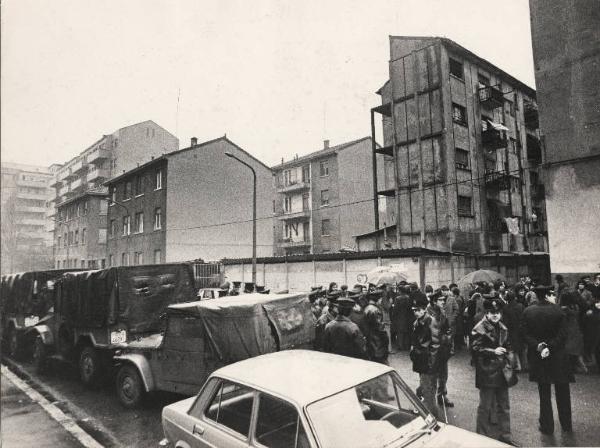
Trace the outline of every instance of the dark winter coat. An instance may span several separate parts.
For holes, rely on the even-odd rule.
[[[326,325],[335,319],[333,315],[328,312],[324,312],[317,320],[315,324],[315,341],[314,345],[316,350],[323,350],[323,338],[324,332]]]
[[[410,357],[413,363],[413,371],[420,373],[438,373],[440,364],[447,361],[450,355],[450,341],[449,328],[447,320],[436,305],[427,307],[427,311],[423,318],[415,320],[413,327],[413,332],[411,338],[411,347]]]
[[[365,332],[367,357],[371,360],[377,362],[382,362],[387,361],[389,340],[388,336],[383,325],[383,314],[380,308],[375,303],[370,303],[364,310],[366,334]]]
[[[414,319],[410,299],[407,294],[400,294],[395,298],[392,319],[392,328],[397,333],[407,333],[411,331],[412,327],[412,323]]]
[[[348,317],[339,314],[335,319],[326,325],[323,335],[323,345],[322,347],[324,352],[357,358],[366,359],[365,344],[365,340],[357,325],[352,322]]]
[[[569,307],[565,306],[561,307],[566,317],[567,337],[565,345],[565,350],[568,355],[573,355],[578,356],[583,355],[583,335],[579,323],[579,308],[576,304]]]
[[[474,326],[471,337],[472,341],[471,346],[475,363],[476,371],[476,388],[494,388],[507,387],[507,383],[503,373],[503,369],[507,362],[507,355],[498,356],[493,351],[498,347],[504,347],[509,353],[511,350],[509,339],[509,331],[505,325],[500,322],[496,325],[484,317],[479,323]]]
[[[503,311],[502,320],[508,331],[508,335],[513,351],[519,352],[522,347],[522,341],[521,328],[520,330],[522,315],[525,308],[522,304],[515,299],[514,299],[505,306]]]
[[[528,358],[530,370],[529,377],[531,381],[548,384],[553,383],[557,384],[574,382],[574,378],[565,348],[567,333],[566,316],[558,306],[542,299],[539,303],[530,306],[525,309],[522,320],[522,331],[524,339],[528,346]],[[546,343],[550,351],[550,356],[542,360],[538,347],[542,341]]]
[[[592,352],[600,343],[600,310],[593,305],[590,309],[585,312],[582,318],[582,326],[586,347],[589,347]]]

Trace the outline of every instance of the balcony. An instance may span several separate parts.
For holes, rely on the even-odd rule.
[[[104,149],[99,146],[87,154],[87,159],[88,163],[96,164],[101,163],[105,160],[109,158],[110,158],[110,151],[106,149]]]
[[[78,175],[77,174],[73,172],[71,168],[70,168],[65,172],[64,176],[64,180],[70,181],[78,177]]]
[[[392,113],[392,108],[391,103],[385,103],[372,109],[374,112],[379,113],[384,116],[391,117]]]
[[[28,179],[21,179],[23,178],[18,177],[16,183],[19,186],[27,187],[42,188],[47,188],[49,179],[45,178],[39,178],[34,180]]]
[[[65,184],[65,185],[58,189],[57,196],[63,196],[69,192],[70,190],[70,184]]]
[[[59,177],[55,177],[49,181],[49,187],[54,188],[58,188],[62,185],[62,181],[57,178]]]
[[[376,193],[380,196],[393,197],[395,197],[396,193],[396,189],[394,188],[389,188],[391,189],[380,190]]]
[[[38,200],[45,201],[49,200],[49,192],[35,193],[17,192],[16,195],[17,198],[21,199]]]
[[[111,176],[108,169],[99,168],[94,166],[88,171],[87,176],[87,181],[89,182],[94,181],[98,181],[102,180],[107,179]]]
[[[63,182],[67,180],[69,178],[70,174],[70,170],[68,169],[64,169],[58,172],[56,177],[59,182]]]
[[[24,206],[16,206],[15,208],[16,212],[29,213],[36,213],[45,214],[47,210],[45,207]]]
[[[81,177],[76,179],[71,182],[71,191],[80,191],[86,188],[87,184]]]
[[[510,189],[510,180],[504,171],[486,171],[484,179],[486,186],[496,188],[500,190],[506,190]]]
[[[390,146],[378,147],[375,150],[376,153],[389,156],[393,156],[393,145],[388,145]]]
[[[39,226],[40,228],[45,227],[46,223],[46,219],[45,216],[38,219],[27,218],[20,221],[20,224],[24,225],[35,226]]]
[[[528,133],[526,137],[527,157],[530,165],[538,165],[542,163],[542,154],[541,145],[539,139],[532,135]]]
[[[539,117],[537,105],[531,102],[524,102],[524,116],[525,126],[530,129],[535,129],[539,128]]]
[[[82,158],[76,162],[70,167],[73,174],[77,174],[77,175],[81,174],[86,171],[87,167],[87,165]]]
[[[282,239],[278,241],[279,245],[279,247],[286,248],[306,247],[311,245],[311,243],[309,239],[294,240],[290,239]]]
[[[288,193],[296,191],[300,191],[308,189],[310,189],[310,181],[302,181],[300,182],[293,182],[288,184],[280,185],[278,186],[277,191],[279,193]]]
[[[492,110],[504,106],[504,97],[502,91],[496,87],[492,86],[485,86],[485,87],[478,89],[479,101],[482,107]]]
[[[481,137],[482,141],[482,145],[489,149],[494,149],[505,148],[507,145],[507,140],[503,131],[498,130],[493,128],[494,127],[490,127],[482,132]]]
[[[307,210],[303,210],[295,212],[286,212],[283,214],[278,216],[279,221],[280,220],[301,220],[308,219],[310,218],[311,210],[309,209],[305,209]]]

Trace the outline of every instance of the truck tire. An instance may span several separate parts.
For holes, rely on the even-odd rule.
[[[101,361],[100,356],[96,349],[93,346],[87,345],[83,347],[80,353],[79,362],[80,379],[85,386],[93,388],[98,386],[100,382],[101,372]]]
[[[47,349],[41,337],[37,336],[34,342],[32,355],[34,371],[39,374],[44,374],[47,370],[48,356]]]
[[[143,383],[136,367],[127,363],[120,367],[116,379],[117,393],[120,403],[125,407],[130,409],[138,407],[144,398],[145,392]]]

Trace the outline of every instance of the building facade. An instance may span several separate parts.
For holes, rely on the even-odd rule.
[[[384,155],[385,179],[378,179],[374,215],[379,220],[376,224],[377,247],[424,247],[437,250],[472,253],[486,253],[492,251],[547,251],[545,217],[544,190],[539,177],[541,156],[535,91],[495,66],[446,38],[390,36],[389,79],[377,93],[381,96],[381,105],[370,110],[374,141],[379,127],[384,145],[373,145],[374,155]],[[386,225],[382,226],[379,217],[384,208]]]
[[[323,149],[272,167],[276,190],[273,210],[276,217],[274,228],[275,255],[283,255],[337,252],[341,250],[354,250],[354,235],[362,233],[373,229],[375,224],[373,213],[373,171],[372,142],[370,136],[361,139],[331,147],[326,140]]]
[[[551,272],[563,274],[573,282],[581,275],[600,271],[600,233],[598,222],[600,211],[600,21],[598,2],[594,0],[582,0],[565,7],[564,3],[556,0],[530,0],[531,22],[536,83],[538,90],[540,121],[544,144],[543,158],[544,180],[547,204]]]
[[[107,259],[110,265],[139,264],[196,260],[215,261],[225,258],[234,258],[240,254],[249,257],[252,253],[252,198],[253,176],[249,168],[225,154],[229,153],[249,164],[256,171],[257,191],[257,256],[271,256],[273,252],[273,228],[272,199],[274,193],[271,170],[226,137],[200,143],[193,139],[189,147],[156,158],[107,182],[113,204],[108,206],[108,244]]]
[[[33,270],[51,269],[53,265],[52,256],[52,235],[48,230],[49,225],[48,206],[53,194],[50,184],[52,179],[52,174],[47,167],[36,166],[3,162],[1,166],[1,205],[2,241],[2,274]]]
[[[142,162],[178,149],[179,143],[177,138],[152,121],[150,120],[125,127],[102,137],[75,157],[57,169],[52,185],[55,189],[54,201],[55,207],[55,216],[71,216],[69,209],[86,201],[104,210],[104,203],[98,198],[107,196],[108,192],[104,185],[107,180],[133,169]],[[60,261],[63,267],[66,260],[69,268],[73,262],[79,267],[82,260],[95,266],[106,263],[106,237],[103,243],[93,243],[91,239],[86,239],[86,243],[77,243],[80,248],[76,256],[85,258],[74,258],[73,252],[69,250],[69,255],[62,249],[56,252],[55,265]],[[96,228],[107,230],[106,213],[102,214],[94,214],[93,217],[103,217],[104,221],[97,224]],[[57,228],[54,237],[57,248],[59,237],[64,238],[64,231]],[[60,222],[62,228],[64,221],[64,217]],[[65,240],[61,241],[64,250]]]

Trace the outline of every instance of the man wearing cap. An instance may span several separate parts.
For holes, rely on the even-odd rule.
[[[351,321],[349,317],[355,304],[354,300],[344,297],[340,297],[337,301],[338,313],[334,320],[327,324],[324,331],[322,348],[324,352],[363,359],[366,359],[365,346],[365,338],[356,324]]]
[[[451,330],[447,319],[445,313],[446,296],[440,292],[431,296],[430,304],[427,308],[427,312],[432,320],[432,339],[438,346],[436,358],[437,390],[437,401],[439,405],[443,405],[447,407],[454,407],[454,403],[448,399],[447,395],[448,361],[451,355]]]
[[[356,324],[359,328],[362,334],[365,335],[367,331],[366,326],[364,311],[368,303],[366,298],[366,294],[362,294],[362,287],[356,284],[352,291],[349,293],[348,298],[352,299],[355,303],[353,307],[352,311],[350,315],[350,320]]]
[[[522,318],[522,333],[528,346],[529,374],[530,381],[537,382],[540,402],[539,430],[545,434],[552,434],[554,430],[554,423],[551,396],[551,387],[554,383],[560,425],[564,432],[572,432],[572,421],[570,391],[569,383],[574,382],[574,378],[566,352],[565,345],[567,334],[567,322],[566,317],[562,311],[555,303],[556,299],[553,287],[537,286],[536,291],[539,302],[526,308]]]
[[[508,357],[511,349],[507,327],[500,321],[504,304],[502,299],[488,299],[484,302],[485,316],[472,330],[472,348],[476,370],[476,386],[479,390],[480,400],[477,412],[476,429],[477,433],[492,437],[497,437],[501,441],[514,445],[511,435],[510,422],[510,408],[508,388],[508,384],[503,371],[508,362]]]
[[[364,311],[366,334],[366,347],[368,358],[373,361],[387,364],[389,339],[384,327],[383,318],[383,313],[378,303],[382,296],[381,291],[375,291],[368,294],[369,303]]]
[[[412,300],[412,309],[415,319],[411,336],[411,341],[410,358],[413,364],[413,371],[419,373],[419,382],[418,395],[422,396],[425,405],[430,412],[439,420],[441,421],[442,415],[435,401],[436,387],[436,359],[439,347],[439,343],[433,340],[433,333],[432,328],[434,324],[432,318],[426,311],[428,304],[427,299],[423,296],[419,296]]]
[[[323,341],[324,331],[328,323],[329,323],[335,319],[338,313],[337,301],[338,299],[338,292],[327,293],[327,306],[323,310],[321,315],[315,324],[315,349],[321,351],[323,350]]]

